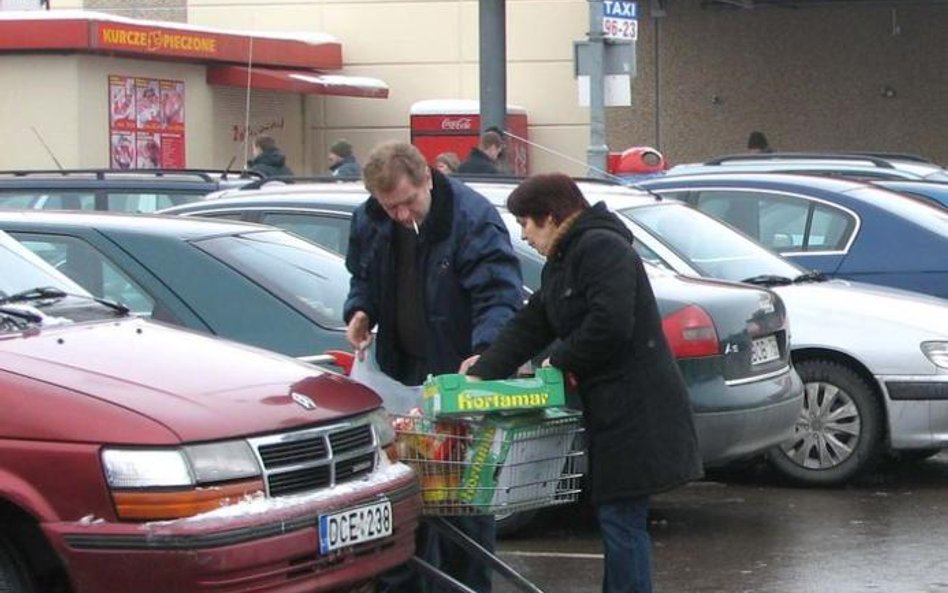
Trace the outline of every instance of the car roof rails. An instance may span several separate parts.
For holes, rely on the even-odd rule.
[[[706,161],[704,165],[720,165],[735,161],[757,161],[762,162],[778,160],[819,160],[850,161],[854,163],[867,163],[876,167],[893,169],[895,165],[880,157],[866,154],[805,152],[773,152],[771,153],[752,153],[727,155]]]
[[[450,176],[464,181],[477,182],[520,183],[528,178],[524,176],[498,174],[476,174],[454,173]],[[583,177],[577,176],[570,176],[574,182],[593,183],[608,185],[622,185],[621,182],[614,178]]]
[[[73,177],[86,176],[94,176],[98,181],[111,178],[151,176],[156,177],[175,177],[182,178],[189,177],[212,183],[217,181],[211,173],[227,174],[223,171],[220,172],[202,169],[100,169],[90,168],[88,169],[57,169],[0,171],[0,175],[16,177],[47,176]]]
[[[265,176],[240,186],[238,190],[252,190],[259,189],[270,183],[276,182],[290,185],[300,183],[333,183],[360,182],[362,178],[352,177],[339,177],[328,175],[320,175],[316,176]]]
[[[886,159],[908,161],[929,164],[937,164],[927,158],[916,154],[906,153],[889,152],[867,151],[853,151],[849,154],[869,156]]]

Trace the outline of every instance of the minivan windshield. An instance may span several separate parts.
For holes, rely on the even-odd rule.
[[[282,231],[263,231],[216,237],[198,241],[195,245],[228,265],[258,284],[265,287],[324,327],[330,329],[344,328],[343,307],[349,291],[349,274],[341,257],[314,244]]]

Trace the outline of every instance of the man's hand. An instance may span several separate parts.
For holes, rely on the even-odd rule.
[[[462,362],[458,372],[465,375],[469,369],[480,359],[480,355],[473,355]]]
[[[371,344],[373,337],[370,330],[368,316],[362,311],[356,311],[349,321],[346,330],[346,337],[350,344],[354,347],[357,356],[360,361],[364,361],[365,351]]]

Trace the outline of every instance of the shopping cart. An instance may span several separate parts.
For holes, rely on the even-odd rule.
[[[579,460],[583,454],[581,434],[583,430],[579,413],[556,409],[517,414],[435,419],[418,415],[395,415],[394,420],[399,458],[416,470],[421,486],[423,514],[428,516],[439,532],[490,564],[502,575],[523,591],[538,593],[542,591],[450,523],[443,520],[443,516],[503,514],[572,503],[578,500],[582,477]],[[472,593],[470,589],[416,557],[413,562],[421,572],[462,593]]]

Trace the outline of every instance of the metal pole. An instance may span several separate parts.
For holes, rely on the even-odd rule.
[[[480,130],[482,134],[490,127],[495,126],[501,129],[505,129],[506,111],[506,28],[505,0],[479,0],[479,55],[480,99]]]
[[[593,177],[604,177],[603,173],[606,169],[606,159],[608,151],[605,132],[604,75],[604,36],[602,25],[604,13],[602,0],[589,0],[589,30],[587,34],[589,41],[590,70],[589,74],[590,124],[590,142],[587,153],[588,176]]]

